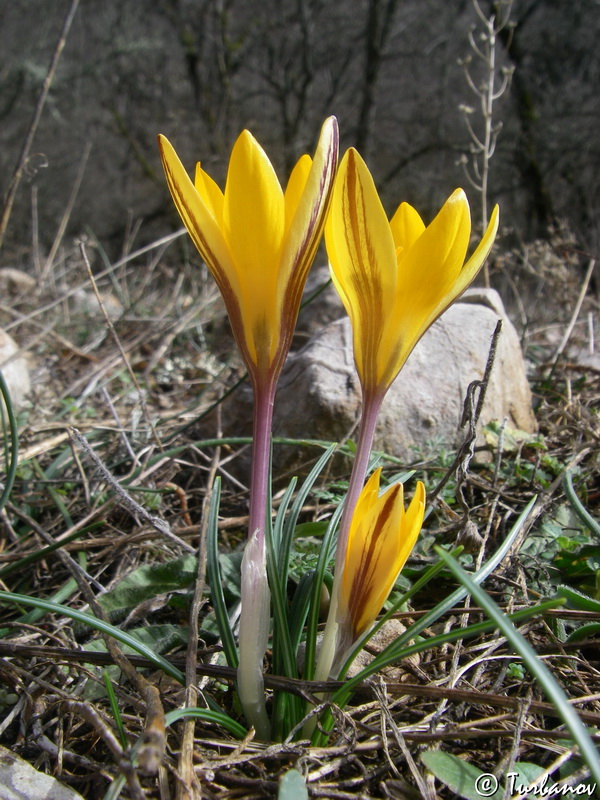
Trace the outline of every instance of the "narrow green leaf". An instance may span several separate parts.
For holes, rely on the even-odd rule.
[[[16,419],[8,387],[1,370],[0,371],[0,417],[4,442],[5,478],[3,484],[0,484],[1,491],[0,496],[0,511],[6,505],[14,484],[18,461],[18,432]],[[5,417],[8,417],[8,431],[6,428]]]
[[[498,629],[505,635],[512,646],[520,655],[529,672],[534,676],[571,733],[596,782],[600,785],[600,758],[587,730],[555,678],[528,642],[491,598],[451,556],[440,548],[435,549],[444,560],[453,573],[495,624]]]
[[[392,664],[400,662],[411,655],[446,645],[460,639],[466,639],[481,635],[495,629],[497,625],[492,621],[485,621],[453,630],[417,641],[411,645],[406,645],[399,649],[390,646],[383,651],[366,667],[358,674],[345,682],[343,686],[332,695],[331,700],[341,708],[345,707],[357,686],[373,674]],[[563,598],[554,598],[531,607],[519,610],[510,615],[509,619],[515,622],[522,622],[541,614],[564,603]],[[325,712],[324,718],[319,722],[324,731],[329,731],[332,720],[329,712]],[[316,733],[312,742],[315,746],[323,744],[327,738],[324,734]],[[398,639],[406,640],[406,634],[402,634]],[[408,632],[412,631],[412,625]]]
[[[308,612],[309,607],[314,576],[314,570],[303,575],[298,582],[290,608],[289,614],[290,636],[293,652],[297,654]]]
[[[285,586],[288,577],[290,553],[300,512],[315,482],[321,473],[325,465],[336,449],[336,445],[332,444],[319,458],[299,489],[298,493],[286,518],[283,528],[279,558],[280,567],[282,571],[282,582]]]
[[[316,663],[316,647],[322,588],[324,582],[326,569],[333,553],[333,545],[343,507],[341,502],[332,516],[320,550],[317,565],[313,575],[310,604],[307,621],[304,677],[308,680],[313,680]]]
[[[568,470],[564,473],[563,483],[563,487],[568,498],[575,512],[580,519],[590,530],[596,537],[600,537],[600,524],[587,510],[576,493],[572,481],[572,472]]]
[[[128,746],[128,742],[122,718],[115,693],[112,680],[108,671],[105,667],[103,670],[103,677],[106,691],[117,730],[121,745],[125,750]]]
[[[173,710],[165,715],[165,723],[167,727],[182,719],[187,718],[196,718],[219,725],[225,729],[238,739],[242,739],[249,733],[243,726],[224,713],[197,707],[188,707],[186,708]]]
[[[572,632],[565,640],[568,643],[576,642],[596,636],[600,631],[600,622],[592,622],[582,625]]]
[[[0,578],[4,578],[13,573],[21,571],[30,564],[43,559],[59,548],[63,547],[68,543],[84,536],[88,533],[96,529],[106,525],[105,520],[100,520],[73,532],[51,545],[46,546],[16,561],[6,565],[0,569]]]
[[[376,660],[386,661],[396,651],[400,649],[409,641],[413,639],[424,630],[432,625],[450,609],[466,597],[468,593],[463,587],[459,587],[429,612],[413,623],[407,631],[380,653]],[[498,549],[478,571],[473,576],[473,580],[478,584],[484,581],[496,568],[507,554],[529,516],[538,498],[533,497],[521,513],[506,538]]]
[[[267,565],[273,612],[273,635],[272,646],[274,671],[295,679],[298,675],[295,654],[292,644],[287,608],[287,585],[283,583],[283,578],[288,572],[280,562],[278,556],[277,542],[281,542],[282,522],[283,516],[296,481],[292,482],[283,499],[281,508],[275,523],[275,528],[267,524],[265,530]],[[277,740],[286,736],[289,730],[296,725],[302,712],[302,702],[299,698],[284,692],[276,692],[274,696],[273,709],[271,717],[273,737]]]
[[[558,595],[565,598],[569,607],[578,610],[585,611],[600,612],[600,601],[596,600],[581,592],[565,585],[559,585],[556,590]]]
[[[518,792],[520,787],[526,788],[535,782],[545,770],[544,767],[528,762],[515,762],[514,767],[515,777],[514,782],[514,791]],[[521,789],[520,794],[527,795]],[[511,791],[513,786],[510,786]]]
[[[78,611],[49,601],[4,591],[0,591],[0,601],[32,606],[36,608],[41,608],[49,612],[65,616],[82,623],[89,627],[111,636],[126,645],[130,646],[133,650],[146,658],[159,668],[179,682],[185,684],[185,677],[182,672],[164,658],[156,654],[147,646],[127,633],[102,620],[90,614]]]
[[[275,519],[272,532],[272,536],[277,567],[280,571],[282,583],[287,579],[287,573],[289,558],[289,551],[286,558],[286,547],[284,543],[284,531],[286,515],[298,480],[295,476],[290,482],[280,502]]]
[[[225,601],[223,591],[218,549],[218,513],[220,501],[220,477],[217,476],[213,485],[207,528],[207,572],[208,580],[211,591],[211,601],[214,609],[224,651],[227,662],[230,667],[237,668],[238,664],[238,655]]]
[[[66,582],[64,586],[51,595],[49,599],[50,602],[61,604],[79,589],[75,580],[71,578]],[[33,624],[43,616],[47,612],[43,609],[39,608],[35,608],[18,618],[16,622],[27,624]],[[4,636],[10,629],[1,629],[0,636]]]
[[[469,594],[463,587],[459,587],[430,611],[417,620],[402,634],[379,654],[361,674],[361,678],[356,677],[346,682],[345,686],[333,695],[334,701],[342,707],[347,703],[354,687],[369,675],[373,674],[384,667],[406,657],[411,652],[417,652],[422,648],[407,647],[408,642],[412,641],[425,629],[429,627]],[[509,551],[514,541],[520,532],[535,504],[537,498],[533,497],[521,513],[503,543],[484,565],[473,576],[473,580],[479,583],[486,579],[503,559]]]

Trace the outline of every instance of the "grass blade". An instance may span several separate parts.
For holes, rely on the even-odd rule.
[[[118,628],[90,614],[75,610],[53,602],[10,592],[0,591],[0,600],[16,604],[27,605],[53,613],[68,617],[114,638],[149,660],[157,667],[181,683],[185,684],[185,677],[181,671],[146,645]]]
[[[8,387],[0,369],[0,415],[2,423],[2,429],[4,442],[5,468],[6,478],[0,494],[0,510],[4,507],[9,497],[13,487],[16,474],[18,459],[18,433],[16,419]],[[8,431],[6,430],[5,411],[8,418]],[[1,401],[3,398],[4,404]]]
[[[579,518],[590,530],[596,537],[600,537],[600,524],[587,510],[576,493],[572,481],[572,475],[571,471],[567,470],[564,475],[563,482],[563,487],[573,509]]]
[[[321,473],[325,465],[333,454],[336,448],[337,444],[332,444],[319,458],[301,486],[284,523],[279,553],[280,568],[282,569],[282,583],[286,586],[288,575],[290,554],[295,531],[297,524],[300,512],[315,482]]]
[[[187,707],[168,712],[165,716],[165,723],[168,727],[181,719],[188,718],[196,718],[219,725],[225,729],[238,739],[242,739],[247,736],[248,732],[243,726],[224,713],[197,707]]]
[[[483,621],[478,623],[420,640],[414,644],[399,648],[388,647],[357,675],[345,682],[343,686],[331,696],[331,701],[341,708],[345,707],[355,689],[369,677],[383,668],[401,661],[411,655],[451,643],[460,639],[467,639],[487,633],[495,629],[497,625],[492,621]],[[523,622],[535,616],[542,615],[548,610],[564,605],[564,598],[556,597],[531,607],[522,609],[510,615],[509,619],[515,622]],[[330,711],[326,711],[320,722],[321,730],[316,732],[312,743],[316,746],[322,746],[328,739],[325,732],[330,731],[333,721]]]
[[[239,662],[237,650],[229,619],[228,612],[223,592],[218,547],[218,513],[220,501],[220,478],[217,477],[213,485],[207,527],[207,573],[211,594],[211,599],[227,663],[230,667],[237,668]]]
[[[5,566],[0,569],[0,578],[3,579],[14,572],[22,572],[29,564],[34,563],[43,559],[53,552],[63,547],[70,542],[75,540],[98,528],[105,526],[106,520],[100,520],[85,527],[80,528],[51,545],[47,545],[32,553]]]
[[[459,587],[433,609],[411,625],[409,629],[379,655],[384,658],[391,648],[399,648],[415,637],[423,630],[429,627],[449,610],[466,597],[468,593],[464,587]],[[509,551],[534,507],[538,497],[533,497],[521,513],[503,543],[485,564],[472,577],[473,581],[479,584],[489,576],[502,561]]]
[[[316,663],[316,650],[319,616],[321,601],[321,594],[327,566],[333,554],[333,545],[344,503],[340,503],[332,516],[322,544],[313,578],[307,623],[304,677],[308,680],[313,680]]]
[[[105,667],[103,670],[103,677],[106,691],[118,734],[121,746],[125,749],[128,747],[128,742],[120,710],[118,704],[112,681],[108,671]]]
[[[297,480],[293,479],[284,496],[274,526],[267,523],[265,530],[267,565],[273,614],[273,637],[272,641],[273,663],[273,670],[288,677],[296,678],[298,674],[294,650],[292,644],[288,614],[287,583],[288,566],[282,563],[281,543],[283,527],[283,520]],[[300,699],[286,692],[276,692],[273,700],[272,725],[272,734],[275,741],[283,738],[289,729],[295,726],[302,710]]]
[[[581,721],[558,682],[528,642],[491,598],[451,556],[440,548],[435,549],[455,576],[508,640],[512,646],[520,655],[525,665],[538,682],[569,730],[589,768],[595,781],[600,785],[600,758],[586,728]]]

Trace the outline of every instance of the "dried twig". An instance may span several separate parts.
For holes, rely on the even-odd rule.
[[[146,405],[145,397],[130,363],[110,316],[107,312],[98,289],[87,254],[84,242],[80,242],[80,249],[95,296],[108,328],[116,344],[124,364],[131,380],[135,388],[142,412],[147,425],[159,450],[163,449],[162,444],[157,434]]]
[[[196,686],[197,678],[197,644],[199,632],[199,615],[206,587],[205,575],[206,571],[206,541],[209,509],[212,495],[212,487],[218,470],[220,458],[220,446],[214,452],[207,483],[209,488],[203,499],[202,510],[202,520],[199,533],[198,556],[198,566],[193,599],[190,610],[189,623],[189,641],[186,659],[186,691],[185,706],[190,707],[197,705],[198,690]],[[184,722],[179,763],[179,774],[181,778],[177,791],[178,800],[183,800],[187,797],[191,800],[201,800],[201,789],[194,770],[194,742],[195,720],[191,718]],[[219,412],[217,438],[222,437]]]
[[[134,500],[131,496],[113,476],[100,458],[91,447],[84,436],[73,426],[70,430],[77,441],[91,459],[103,478],[116,493],[121,503],[135,518],[139,517],[143,519],[164,536],[188,552],[194,553],[195,549],[174,534],[166,521],[149,513],[146,509]]]
[[[581,289],[572,314],[570,321],[552,360],[548,379],[552,376],[558,361],[568,342],[578,318],[596,263],[596,259],[591,259],[588,266]]]
[[[134,800],[145,800],[146,796],[140,784],[138,776],[131,759],[123,750],[117,738],[108,724],[90,704],[79,701],[69,700],[63,703],[68,711],[84,719],[102,739],[109,750],[127,782],[128,787]]]
[[[457,496],[465,517],[465,523],[469,518],[469,508],[463,496],[461,487],[467,477],[470,462],[473,457],[477,433],[477,425],[483,409],[488,384],[495,359],[498,342],[502,327],[502,321],[499,319],[493,332],[483,377],[478,381],[473,381],[468,388],[464,404],[461,427],[467,427],[464,440],[453,462],[442,479],[430,494],[428,500],[431,505],[454,473],[457,477]],[[474,399],[478,390],[477,400]]]

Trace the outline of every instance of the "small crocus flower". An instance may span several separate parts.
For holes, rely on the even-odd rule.
[[[403,486],[398,482],[379,495],[381,469],[377,469],[371,476],[363,488],[352,516],[344,561],[337,612],[338,629],[334,664],[341,666],[340,661],[361,636],[371,628],[382,608],[396,580],[415,544],[422,525],[425,507],[425,490],[422,482],[418,482],[411,504],[405,510]]]
[[[279,374],[289,348],[306,279],[321,237],[337,164],[338,140],[337,122],[333,116],[324,122],[314,158],[305,155],[296,163],[284,193],[269,158],[249,131],[241,132],[232,150],[224,193],[198,163],[194,183],[189,177],[171,144],[163,135],[159,136],[160,151],[169,188],[178,211],[193,241],[216,281],[224,299],[236,341],[253,380],[258,376]]]
[[[284,192],[266,154],[248,130],[241,133],[232,150],[224,193],[198,163],[193,183],[166,137],[159,135],[159,146],[169,189],[186,228],[217,283],[223,297],[236,341],[249,373],[254,393],[253,445],[248,540],[242,566],[238,682],[238,694],[248,720],[261,740],[270,737],[262,674],[270,620],[270,598],[265,555],[265,528],[270,479],[270,445],[273,404],[277,381],[290,346],[306,279],[319,245],[330,202],[338,154],[337,120],[331,116],[323,125],[314,158],[302,156],[294,168]]]
[[[460,189],[454,191],[433,221],[427,227],[416,210],[403,202],[389,221],[368,168],[356,150],[350,148],[341,161],[325,233],[332,278],[348,313],[353,327],[355,360],[364,393],[382,396],[393,381],[422,335],[475,278],[491,249],[498,227],[498,206],[494,208],[488,228],[470,258],[466,259],[471,233],[471,217],[466,194]]]
[[[334,657],[336,665],[352,637],[351,627],[358,631],[362,624],[359,617],[345,618],[344,629],[339,622],[339,614],[344,605],[341,594],[348,591],[348,575],[345,558],[351,548],[349,540],[361,494],[375,432],[378,413],[386,393],[422,335],[474,279],[490,251],[498,228],[498,207],[494,208],[489,225],[470,258],[466,259],[471,233],[471,218],[467,198],[460,188],[452,194],[430,225],[426,226],[416,210],[403,202],[389,221],[368,168],[356,150],[351,147],[342,159],[336,178],[330,213],[326,224],[325,235],[332,279],[351,320],[355,361],[362,388],[363,404],[357,450],[339,529],[331,604],[316,672],[317,680],[329,676]]]

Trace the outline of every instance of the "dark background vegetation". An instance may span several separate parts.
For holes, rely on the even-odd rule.
[[[478,199],[457,162],[469,149],[469,137],[459,105],[477,105],[458,60],[469,56],[468,28],[480,25],[470,0],[181,0],[81,0],[32,149],[25,181],[20,186],[3,251],[2,263],[25,267],[36,214],[40,244],[50,246],[86,153],[91,148],[68,230],[74,237],[90,230],[114,258],[127,238],[139,245],[179,225],[166,190],[157,154],[156,133],[167,133],[190,170],[198,158],[221,181],[231,146],[240,129],[249,127],[269,152],[282,176],[301,152],[313,150],[321,122],[330,113],[339,117],[343,147],[356,144],[367,160],[390,210],[405,199],[429,216],[458,184],[466,187],[475,207]],[[499,35],[498,67],[515,67],[511,90],[498,101],[496,121],[503,123],[490,173],[490,201],[502,204],[503,222],[521,242],[544,236],[556,219],[567,221],[581,250],[594,252],[600,230],[598,211],[600,162],[599,56],[600,10],[599,0],[515,0],[510,17],[515,26]],[[65,0],[5,0],[0,8],[0,193],[8,186],[69,3]],[[496,4],[482,1],[483,11],[493,14]],[[480,129],[481,117],[477,111],[470,119]]]

